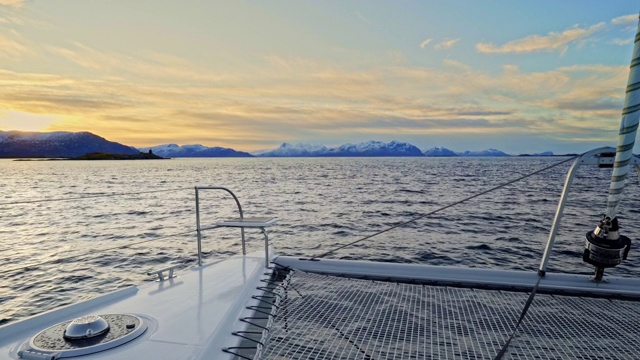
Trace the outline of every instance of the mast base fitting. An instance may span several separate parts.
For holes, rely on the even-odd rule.
[[[624,260],[626,260],[631,247],[631,241],[628,237],[620,235],[617,240],[611,240],[597,236],[593,231],[587,233],[586,236],[585,249],[583,255],[583,261],[601,269],[614,267],[618,265]]]

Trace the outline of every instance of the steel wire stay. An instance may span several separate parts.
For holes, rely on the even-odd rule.
[[[434,214],[486,194],[520,181],[532,176],[548,170],[578,158],[580,156],[571,156],[573,157],[560,161],[517,178],[480,192],[460,200],[454,202],[429,212],[400,223],[377,232],[359,239],[347,244],[342,245],[316,256],[310,257],[310,260],[315,260],[319,258],[322,258],[337,251],[356,244],[382,234],[409,224],[417,221]]]

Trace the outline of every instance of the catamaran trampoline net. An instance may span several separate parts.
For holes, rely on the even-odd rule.
[[[294,271],[278,290],[280,299],[276,315],[265,340],[259,359],[376,359],[494,359],[513,331],[529,294],[525,293],[405,284],[338,277]],[[505,359],[639,359],[640,320],[640,303],[625,301],[537,294],[529,311],[508,349]]]

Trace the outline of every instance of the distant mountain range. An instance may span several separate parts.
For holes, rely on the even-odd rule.
[[[101,137],[88,132],[62,132],[40,133],[36,132],[0,131],[0,157],[10,158],[39,157],[78,157],[89,153],[136,154],[140,152],[151,152],[156,155],[164,157],[324,157],[379,157],[383,156],[404,157],[451,157],[455,156],[468,157],[483,157],[512,156],[499,150],[493,149],[474,151],[455,152],[443,147],[434,147],[423,151],[410,143],[395,141],[387,142],[371,141],[354,144],[346,144],[336,147],[329,147],[322,145],[298,144],[284,143],[276,149],[250,153],[219,147],[209,147],[197,144],[187,145],[168,144],[142,148],[136,148],[109,141]],[[543,152],[532,156],[552,156],[552,152]]]
[[[137,149],[142,152],[147,152],[150,150],[155,154],[164,157],[252,157],[254,156],[246,152],[237,151],[229,148],[215,147],[207,147],[199,144],[189,145],[166,144],[150,147]]]
[[[426,156],[433,157],[446,157],[459,156],[458,154],[446,148],[442,147],[435,147],[426,150],[422,153]]]
[[[387,156],[424,156],[421,150],[412,144],[394,141],[387,143],[376,141],[370,141],[357,144],[346,144],[333,148],[328,148],[325,146],[317,146],[306,144],[294,144],[284,143],[278,148],[273,150],[254,153],[254,155],[261,157],[364,157]]]
[[[511,156],[497,149],[490,149],[478,151],[455,152],[443,147],[436,147],[423,151],[411,144],[402,142],[393,141],[386,143],[375,141],[369,141],[357,144],[347,144],[332,148],[321,146],[306,144],[297,144],[283,143],[279,148],[272,150],[256,152],[252,154],[261,157],[349,157],[358,156],[362,157],[383,156],[407,156],[418,157],[422,156],[435,157],[450,157],[454,156],[475,157],[480,157]]]
[[[88,132],[53,132],[47,133],[31,132],[9,131],[0,131],[0,157],[9,158],[41,157],[58,158],[76,157],[95,152],[122,154],[136,154],[140,152],[137,149],[114,142],[109,141],[101,137]]]

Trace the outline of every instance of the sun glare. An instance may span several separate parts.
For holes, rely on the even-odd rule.
[[[55,122],[59,120],[57,117],[50,115],[45,115],[13,111],[0,112],[0,130],[40,131],[44,131],[48,127]]]

